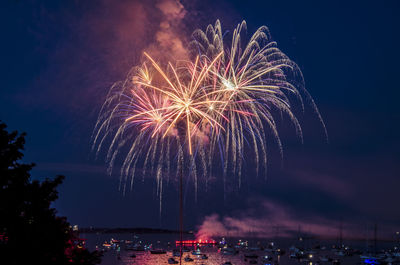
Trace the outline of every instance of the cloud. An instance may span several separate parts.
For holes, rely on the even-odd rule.
[[[161,11],[162,17],[157,31],[155,34],[155,42],[147,49],[152,55],[154,57],[158,59],[177,60],[184,60],[188,59],[188,51],[185,47],[186,38],[184,34],[182,34],[182,22],[187,12],[182,4],[177,0],[161,0],[157,2],[156,7]]]
[[[298,234],[300,229],[301,234],[315,237],[330,238],[338,238],[340,231],[340,226],[342,226],[342,233],[347,238],[365,238],[365,226],[361,226],[353,221],[344,221],[334,220],[313,214],[307,214],[306,218],[293,213],[296,211],[281,204],[266,200],[261,200],[258,205],[254,205],[254,200],[252,206],[240,214],[235,216],[221,216],[217,214],[213,214],[205,217],[201,225],[198,227],[197,238],[206,239],[225,236],[234,237],[250,237],[269,238],[277,236],[282,237],[294,237]],[[389,226],[383,226],[384,237],[388,235],[390,230],[394,230]]]
[[[32,26],[40,51],[44,55],[40,57],[43,64],[28,90],[20,90],[16,96],[18,101],[28,105],[33,104],[37,109],[45,108],[63,114],[72,114],[72,117],[79,116],[79,120],[89,117],[93,119],[97,114],[98,109],[101,105],[108,90],[114,82],[124,79],[131,68],[139,64],[145,50],[150,53],[158,61],[182,59],[187,59],[188,55],[186,48],[186,34],[183,21],[187,13],[183,5],[177,0],[159,0],[139,1],[117,0],[119,1],[103,0],[94,4],[80,1],[61,6],[57,9],[45,6],[40,10],[34,6],[32,12],[41,14],[40,24],[34,20],[25,22],[28,24],[39,24]]]

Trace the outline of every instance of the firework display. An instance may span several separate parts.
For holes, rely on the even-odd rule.
[[[118,168],[121,178],[120,186],[123,191],[132,186],[136,177],[155,176],[161,203],[163,184],[176,174],[183,166],[187,171],[185,175],[193,177],[196,189],[200,178],[207,184],[211,171],[216,169],[214,161],[218,158],[224,178],[228,175],[236,177],[239,188],[242,181],[243,159],[246,152],[252,152],[257,172],[267,168],[267,137],[273,136],[282,153],[281,144],[274,115],[285,114],[294,125],[297,134],[302,140],[302,131],[298,120],[292,111],[294,103],[302,109],[305,100],[310,104],[323,124],[322,119],[312,99],[304,87],[304,81],[299,67],[277,48],[277,42],[273,42],[266,26],[261,27],[246,41],[245,35],[246,25],[244,21],[236,27],[231,35],[223,33],[220,22],[216,21],[215,25],[209,25],[205,31],[198,29],[193,33],[190,45],[192,60],[161,63],[150,55],[144,52],[142,64],[133,68],[125,80],[114,84],[111,88],[100,112],[93,136],[93,147],[98,154],[103,148],[107,150],[106,159],[109,165],[110,175],[115,169],[115,162],[122,158],[123,162]]]

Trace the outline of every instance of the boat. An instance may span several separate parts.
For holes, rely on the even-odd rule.
[[[225,245],[221,250],[222,254],[225,255],[234,255],[238,253],[239,252],[235,249],[231,247],[229,247]]]
[[[193,259],[188,256],[187,255],[184,259],[185,262],[192,262],[195,260]]]
[[[388,264],[391,264],[397,261],[397,259],[392,257],[393,256],[387,256],[383,261]]]
[[[111,248],[112,245],[109,243],[105,242],[105,244],[104,242],[102,246],[106,248]]]
[[[261,250],[261,248],[257,246],[251,246],[253,247],[249,247],[247,248],[251,251],[257,251]]]
[[[204,259],[208,259],[208,256],[205,254],[204,253],[201,257],[201,259],[206,260]]]
[[[263,261],[267,262],[272,260],[272,256],[265,255],[262,259]]]
[[[166,254],[166,251],[162,249],[153,249],[155,250],[150,250],[150,253],[153,254]]]
[[[200,255],[201,255],[201,252],[199,247],[197,246],[195,250],[192,251],[192,255],[197,255],[195,256]]]
[[[366,253],[368,254],[360,255],[360,257],[363,261],[364,259],[364,263],[369,264],[380,264],[382,260],[383,261],[385,256],[375,253]]]
[[[286,250],[278,249],[274,251],[275,254],[279,256],[283,256],[286,252],[284,251]]]
[[[111,238],[110,243],[111,244],[119,244],[120,242],[120,240],[115,239]]]
[[[175,259],[171,257],[171,258],[168,259],[168,264],[178,264],[179,262],[175,260]]]
[[[126,244],[125,246],[125,250],[132,250],[132,251],[136,250],[135,245],[131,244]]]
[[[343,256],[346,254],[341,250],[337,251],[334,253],[334,254],[338,256]]]
[[[252,254],[245,254],[244,257],[250,259],[257,259],[258,257],[258,255]]]
[[[300,251],[300,248],[299,248],[295,246],[291,246],[289,249],[289,251],[296,252]]]
[[[125,246],[126,251],[127,250],[136,251],[144,251],[145,249],[140,243],[136,243],[134,244],[129,244]]]
[[[330,257],[324,256],[320,256],[319,259],[321,262],[327,262],[333,260],[329,258]]]

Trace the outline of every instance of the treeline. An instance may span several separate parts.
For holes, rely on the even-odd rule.
[[[65,217],[57,216],[57,211],[50,206],[58,197],[57,187],[62,184],[65,176],[57,176],[51,180],[47,178],[43,181],[33,180],[30,173],[35,164],[27,164],[22,162],[25,139],[25,134],[20,134],[16,131],[9,133],[4,123],[0,122],[0,264],[9,265],[28,265],[32,264],[49,265],[93,265],[101,262],[100,255],[96,250],[92,252],[85,248],[82,240],[73,232],[69,223]]]

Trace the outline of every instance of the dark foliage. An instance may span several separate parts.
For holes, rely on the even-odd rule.
[[[69,264],[97,264],[101,261],[98,252],[91,252],[79,245],[79,239],[72,231],[65,217],[56,217],[56,210],[50,207],[52,202],[58,198],[57,187],[64,181],[64,176],[58,176],[52,180],[47,179],[41,182],[31,179],[30,171],[35,164],[25,164],[20,161],[23,157],[23,152],[25,141],[25,133],[19,134],[15,131],[10,133],[6,130],[6,125],[0,122],[0,264],[19,264],[23,265],[36,264],[46,265]]]

